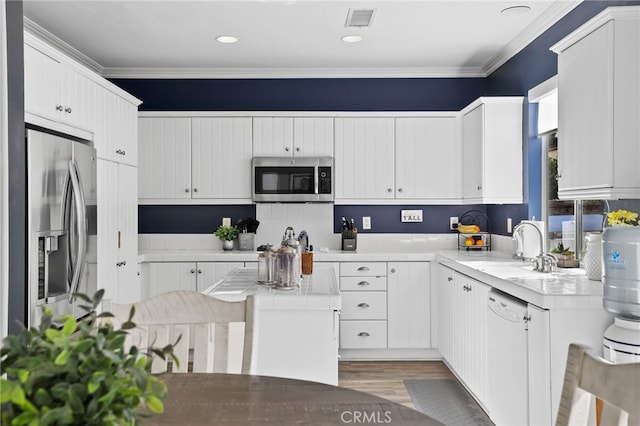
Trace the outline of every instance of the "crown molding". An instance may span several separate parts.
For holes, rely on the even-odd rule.
[[[487,77],[519,52],[582,2],[584,0],[559,0],[543,12],[536,20],[531,23],[520,33],[487,62],[483,68],[483,71]]]
[[[26,17],[24,17],[23,20],[24,26],[24,30],[35,36],[63,53],[93,71],[99,74],[102,74],[104,69],[101,65],[56,36]]]
[[[172,79],[268,79],[351,78],[459,78],[486,77],[485,73],[478,67],[454,68],[415,68],[411,67],[401,68],[266,68],[112,68],[108,67],[103,70],[102,75],[107,78]]]
[[[554,45],[550,47],[550,50],[559,55],[561,52],[577,42],[610,20],[636,20],[640,19],[640,6],[621,6],[619,7],[611,7],[607,8],[582,25],[577,29]]]

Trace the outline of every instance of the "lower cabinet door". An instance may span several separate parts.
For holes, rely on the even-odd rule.
[[[340,323],[340,349],[387,349],[387,332],[386,321],[346,321],[342,320]]]
[[[146,285],[147,297],[152,297],[164,293],[177,290],[185,290],[196,291],[196,263],[192,262],[153,262],[148,264],[148,276],[145,280]]]

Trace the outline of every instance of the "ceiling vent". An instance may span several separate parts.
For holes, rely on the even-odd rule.
[[[345,27],[370,27],[372,23],[376,10],[377,9],[349,9]]]

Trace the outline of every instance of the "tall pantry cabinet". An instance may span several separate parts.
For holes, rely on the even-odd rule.
[[[25,123],[87,140],[97,150],[97,258],[98,288],[105,289],[105,300],[120,303],[134,302],[140,298],[137,258],[137,212],[138,152],[137,111],[140,101],[30,33],[26,31],[24,35],[25,45]]]

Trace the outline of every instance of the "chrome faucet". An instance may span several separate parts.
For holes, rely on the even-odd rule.
[[[554,256],[544,253],[544,237],[540,229],[532,223],[526,222],[520,222],[513,230],[513,240],[517,242],[523,242],[523,232],[522,228],[526,225],[533,227],[536,230],[539,237],[539,253],[533,261],[534,270],[541,272],[556,272],[557,268],[557,260]],[[516,251],[516,256],[524,260],[524,253],[521,251]],[[521,248],[520,244],[518,244],[518,248]],[[519,238],[515,238],[517,234]]]

